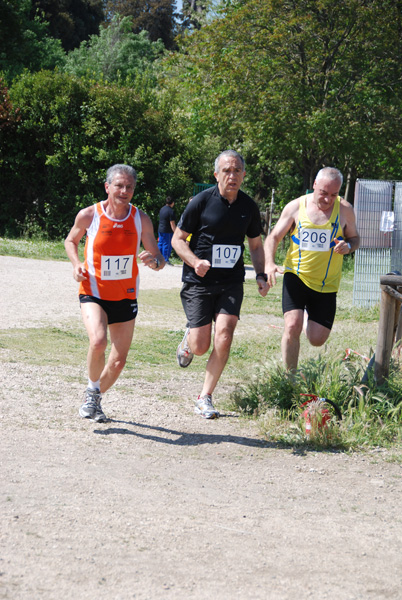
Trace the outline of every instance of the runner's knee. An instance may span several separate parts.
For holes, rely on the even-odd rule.
[[[303,318],[295,317],[285,317],[285,327],[284,336],[290,338],[299,338],[302,332],[303,328]]]
[[[221,350],[230,350],[231,345],[233,340],[233,336],[234,332],[232,328],[228,327],[223,328],[218,330],[215,334],[214,343],[214,347]]]
[[[91,337],[90,342],[90,346],[92,351],[96,353],[103,353],[106,351],[107,345],[107,339],[106,337],[102,335],[103,336],[95,336]]]
[[[207,338],[196,338],[195,340],[191,339],[190,344],[191,350],[195,355],[200,356],[204,354],[209,350],[210,344],[210,338],[206,339]]]
[[[126,357],[120,356],[121,357],[111,358],[109,361],[109,367],[112,371],[120,373],[124,368],[126,364]]]
[[[327,340],[329,336],[331,330],[319,324],[312,321],[308,321],[306,329],[306,335],[311,345],[319,347],[323,345]]]
[[[306,330],[307,337],[311,345],[318,347],[323,345],[327,340],[329,336],[330,331],[328,331],[328,333],[323,332],[319,333],[315,332],[313,333],[308,331],[308,329]]]

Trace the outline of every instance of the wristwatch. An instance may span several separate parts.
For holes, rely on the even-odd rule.
[[[155,257],[154,256],[155,266],[155,270],[156,268],[157,270],[160,265],[159,259]]]
[[[348,241],[347,244],[347,245],[349,249],[349,253],[351,253],[351,245]]]
[[[266,273],[261,273],[263,272],[256,274],[256,279],[261,278],[263,278],[266,283],[268,281],[268,277]]]

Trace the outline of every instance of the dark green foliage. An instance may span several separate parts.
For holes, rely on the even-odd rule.
[[[8,83],[25,69],[32,71],[37,71],[43,68],[50,69],[63,64],[65,54],[59,40],[54,39],[49,33],[48,26],[39,15],[30,17],[31,0],[9,0],[0,2],[0,71],[5,74]]]
[[[16,123],[20,120],[20,115],[18,109],[14,109],[11,103],[9,96],[8,89],[5,84],[4,79],[0,77],[0,136],[2,130],[4,131],[9,130],[15,128]],[[2,161],[0,157],[0,167]]]
[[[131,19],[127,17],[123,18],[116,16],[111,22],[108,27],[101,30],[99,35],[94,35],[90,37],[89,41],[81,43],[80,47],[69,53],[65,62],[64,71],[80,77],[88,76],[98,81],[118,82],[124,84],[128,80],[132,81],[145,72],[150,71],[150,67],[155,60],[163,54],[164,46],[161,41],[151,42],[146,31],[136,34],[132,32]]]
[[[402,87],[401,44],[402,16],[400,0],[347,0],[340,2],[329,0],[243,0],[221,4],[222,18],[183,39],[183,53],[173,58],[177,76],[170,82],[180,89],[179,99],[186,109],[195,139],[214,134],[224,146],[232,145],[245,155],[249,175],[246,184],[255,196],[267,199],[271,187],[275,187],[282,205],[311,187],[316,173],[323,165],[334,165],[352,177],[402,177],[400,145],[402,130],[401,105]]]
[[[174,38],[176,34],[176,3],[171,0],[106,0],[105,5],[105,12],[106,20],[109,20],[118,14],[118,15],[131,17],[132,23],[132,31],[137,34],[143,31],[148,32],[149,38],[152,41],[162,40],[164,45],[168,49],[172,49],[174,45]]]
[[[175,5],[171,0],[9,0],[0,3],[0,66],[12,99],[1,99],[0,114],[7,115],[10,127],[1,127],[0,146],[1,182],[8,193],[0,223],[0,234],[43,231],[52,237],[65,233],[77,208],[103,196],[102,182],[106,168],[115,160],[131,162],[140,171],[135,200],[155,219],[166,195],[175,196],[177,214],[183,209],[195,182],[213,182],[213,161],[220,151],[231,146],[245,156],[247,174],[243,188],[265,209],[275,188],[275,211],[310,187],[318,167],[333,163],[353,180],[357,177],[402,179],[401,143],[402,131],[401,5],[399,0],[346,0],[338,4],[328,0],[245,0],[220,3],[221,19],[205,18],[214,2],[183,2],[185,15],[204,16],[191,26],[201,28],[183,37],[183,49],[168,56],[161,46],[172,47],[177,25],[174,21]],[[77,47],[67,57],[60,42],[49,34],[63,39],[64,48]],[[9,101],[22,118],[12,121]],[[96,35],[104,8],[105,27]],[[36,74],[42,69],[64,71]]]
[[[187,198],[191,187],[187,166],[179,157],[181,153],[175,136],[170,131],[170,113],[168,107],[160,108],[146,93],[144,98],[133,88],[98,84],[62,74],[44,71],[36,74],[26,74],[18,79],[10,89],[10,96],[15,107],[19,107],[21,119],[12,135],[6,132],[1,140],[2,167],[1,182],[7,189],[0,220],[0,233],[11,235],[42,231],[50,238],[63,236],[72,225],[74,217],[79,209],[105,197],[103,185],[106,169],[116,162],[132,164],[137,169],[138,179],[134,202],[155,219],[166,195]]]
[[[49,23],[49,32],[52,37],[60,40],[65,51],[69,51],[79,46],[82,41],[88,39],[90,35],[99,33],[99,26],[104,21],[103,4],[103,0],[32,0],[31,19],[37,14],[41,15],[44,20]]]
[[[20,109],[21,119],[13,137],[9,136],[4,140],[4,160],[2,176],[7,177],[9,194],[6,199],[7,208],[1,219],[1,230],[13,234],[24,232],[43,231],[50,235],[64,232],[62,225],[64,219],[71,220],[75,211],[78,194],[87,191],[79,183],[80,177],[82,136],[81,129],[81,107],[87,97],[87,92],[82,82],[62,75],[44,71],[37,74],[27,74],[20,77],[12,87],[12,95],[14,102]]]

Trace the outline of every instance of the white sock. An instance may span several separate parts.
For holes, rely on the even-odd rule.
[[[100,390],[100,380],[93,382],[95,381],[91,381],[88,377],[88,388],[94,390]]]

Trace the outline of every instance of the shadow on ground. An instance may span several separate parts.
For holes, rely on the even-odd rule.
[[[228,443],[251,447],[266,448],[279,447],[278,444],[252,438],[241,436],[192,433],[185,432],[133,422],[121,421],[117,421],[113,420],[114,423],[119,423],[140,429],[137,431],[123,427],[111,427],[101,430],[94,430],[95,434],[107,436],[110,435],[130,435],[149,440],[166,444],[181,446],[197,446],[205,444],[217,444]],[[140,430],[148,430],[146,433]],[[173,437],[162,437],[164,435]]]

